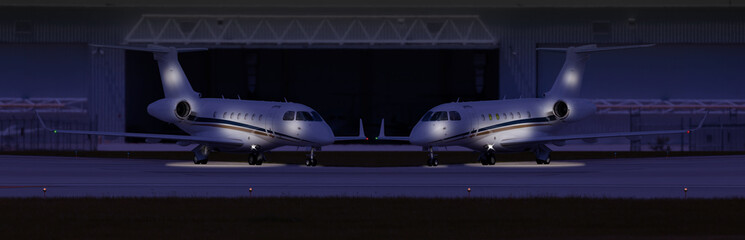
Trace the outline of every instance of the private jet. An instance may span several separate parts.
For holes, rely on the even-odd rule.
[[[564,135],[555,134],[557,129],[595,114],[596,106],[589,100],[579,98],[581,84],[586,61],[591,53],[597,52],[653,46],[653,44],[644,45],[605,47],[599,47],[592,45],[564,48],[541,48],[537,50],[566,52],[565,62],[551,89],[540,98],[463,102],[448,103],[439,105],[426,112],[419,122],[415,125],[408,137],[386,136],[384,128],[385,120],[381,120],[379,136],[375,139],[408,141],[412,144],[422,146],[428,153],[427,165],[436,167],[439,163],[434,152],[434,147],[461,146],[481,153],[478,159],[483,165],[494,165],[496,161],[495,152],[518,152],[529,151],[534,153],[536,164],[550,164],[552,150],[545,145],[550,143],[560,146],[569,140],[583,140],[591,142],[599,138],[620,137],[632,138],[647,135],[678,134],[688,134],[700,128],[706,116],[702,119],[697,128],[688,130],[645,131]]]
[[[173,124],[190,135],[176,135],[141,133],[66,130],[48,129],[37,112],[37,116],[45,129],[58,134],[78,134],[144,138],[150,143],[165,140],[175,140],[177,144],[184,146],[194,144],[198,144],[192,151],[194,164],[207,164],[209,155],[211,151],[234,152],[249,152],[248,165],[261,165],[266,159],[264,153],[281,146],[290,146],[307,147],[311,150],[305,162],[306,166],[317,166],[315,151],[336,141],[366,140],[360,119],[359,136],[336,137],[329,126],[318,112],[307,106],[298,103],[207,98],[202,98],[200,93],[193,90],[177,58],[179,52],[203,51],[203,48],[180,48],[157,46],[140,47],[126,46],[91,45],[100,48],[115,48],[138,51],[152,52],[159,68],[165,97],[148,105],[147,112],[152,116],[162,121]]]

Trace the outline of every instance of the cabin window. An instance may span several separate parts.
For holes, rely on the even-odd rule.
[[[434,113],[430,111],[426,113],[425,114],[422,118],[421,120],[422,122],[429,121],[430,121],[431,115]]]
[[[242,113],[238,113],[237,118],[235,119],[240,120],[241,116]]]
[[[451,111],[449,112],[450,118],[450,120],[458,121],[462,119],[461,118],[460,114],[456,111]]]
[[[492,121],[492,115],[490,114],[488,114],[489,120]]]
[[[244,116],[244,120],[248,120],[248,113],[245,113]]]
[[[303,121],[313,121],[313,118],[311,114],[307,112],[303,111],[298,111],[300,112],[297,112],[296,120]]]
[[[517,112],[518,119],[521,118],[521,113],[519,112]]]
[[[511,119],[514,119],[514,115],[511,111],[510,114]]]
[[[251,120],[253,121],[255,118],[255,114],[252,114]]]
[[[264,115],[260,114],[258,120],[259,121],[261,121],[263,116]]]
[[[233,119],[234,115],[234,112],[231,112],[230,119]]]
[[[495,113],[495,116],[496,120],[500,120],[500,115],[497,113]]]
[[[293,111],[288,111],[286,112],[285,112],[282,119],[286,121],[290,121],[294,120],[295,116],[295,112]],[[261,115],[260,118],[259,120],[261,120]]]
[[[482,121],[485,121],[485,116],[486,115],[482,114],[481,113]]]
[[[213,113],[213,118],[216,118],[216,114],[218,113],[214,112]]]
[[[506,121],[507,120],[507,116],[506,113],[503,113],[503,117]]]
[[[531,116],[530,112],[528,110],[527,115],[527,117],[530,118]]]
[[[227,118],[227,112],[224,112],[223,117],[223,119]]]

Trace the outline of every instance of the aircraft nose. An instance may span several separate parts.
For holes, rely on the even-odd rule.
[[[427,142],[425,132],[420,124],[416,124],[418,125],[415,125],[410,134],[409,139],[410,143],[414,144],[415,145],[423,145]]]
[[[325,130],[318,134],[318,135],[315,141],[321,145],[329,145],[334,143],[334,139],[335,139],[333,132],[330,127],[327,123],[323,122],[323,129]]]

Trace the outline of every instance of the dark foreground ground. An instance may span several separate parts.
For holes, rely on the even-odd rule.
[[[745,199],[650,199],[528,198],[497,199],[483,198],[439,199],[429,198],[159,198],[0,198],[0,239],[197,239],[451,239],[745,239]]]

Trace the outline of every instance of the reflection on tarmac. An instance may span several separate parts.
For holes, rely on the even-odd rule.
[[[183,162],[170,162],[165,164],[166,166],[171,167],[177,167],[200,168],[252,168],[275,167],[279,167],[284,166],[287,164],[266,163],[259,165],[250,165],[244,162],[226,162],[212,161],[207,164],[194,164],[193,162],[185,161]]]
[[[470,197],[506,197],[565,196],[632,198],[682,198],[684,187],[688,189],[688,198],[708,198],[745,197],[745,156],[718,156],[555,161],[548,165],[537,165],[533,162],[502,162],[495,165],[463,164],[432,167],[311,167],[268,163],[255,167],[244,162],[211,162],[206,165],[195,165],[190,161],[174,161],[149,159],[83,158],[26,156],[0,156],[0,197],[43,197],[42,188],[47,188],[46,197],[249,197],[302,197],[306,196],[321,197],[339,196],[354,197],[468,197],[466,188],[471,188]]]
[[[533,162],[529,162],[525,161],[523,162],[499,162],[494,165],[483,165],[478,163],[464,164],[469,167],[494,168],[552,168],[575,167],[582,167],[586,164],[582,162],[573,162],[555,161],[550,164],[546,165],[544,164],[540,165]]]

